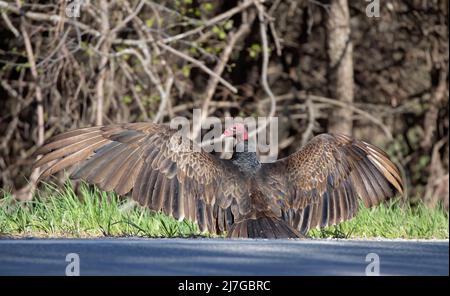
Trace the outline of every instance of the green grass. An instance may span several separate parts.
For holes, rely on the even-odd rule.
[[[394,239],[398,238],[405,239],[449,239],[449,218],[448,213],[443,208],[439,207],[432,209],[426,207],[421,203],[411,206],[408,204],[402,204],[398,199],[369,209],[361,206],[355,218],[351,220],[343,222],[335,226],[328,227],[323,229],[316,229],[309,232],[310,237],[323,238],[385,238]]]
[[[123,199],[112,193],[103,192],[91,186],[82,184],[77,196],[69,182],[61,187],[47,185],[37,193],[34,200],[26,202],[16,202],[8,192],[2,192],[0,198],[0,236],[24,237],[28,236],[39,237],[101,237],[108,236],[169,237],[187,237],[198,236],[199,232],[196,225],[185,220],[181,222],[159,213],[155,213],[138,206],[127,209],[127,200]],[[412,207],[408,205],[401,205],[399,201],[395,201],[370,209],[362,208],[355,218],[335,226],[310,231],[309,236],[316,238],[368,238],[381,237],[385,238],[430,239],[434,238],[448,239],[449,221],[447,212],[440,208],[429,209],[421,204]]]
[[[119,198],[116,194],[102,191],[82,183],[78,197],[69,182],[62,187],[48,185],[38,192],[34,200],[25,202],[16,202],[9,193],[4,193],[0,200],[0,236],[71,237],[133,236],[156,237],[183,237],[198,234],[198,229],[196,225],[185,220],[180,222],[163,214],[155,213],[138,206],[127,209],[127,200]]]

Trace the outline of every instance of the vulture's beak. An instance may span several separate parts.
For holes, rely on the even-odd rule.
[[[227,128],[221,136],[221,138],[232,137],[233,137],[235,133],[234,132],[233,130],[228,129]]]

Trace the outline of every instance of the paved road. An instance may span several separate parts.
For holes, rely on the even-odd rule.
[[[367,254],[374,253],[378,255],[380,263],[380,274],[385,275],[449,275],[449,241],[430,242],[402,241],[303,240],[234,240],[212,239],[98,239],[88,240],[62,239],[42,240],[38,239],[18,240],[0,240],[0,275],[64,275],[67,266],[66,257],[67,253],[77,253],[80,259],[80,275],[87,275],[365,275]]]

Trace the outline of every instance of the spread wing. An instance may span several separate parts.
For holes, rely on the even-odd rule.
[[[273,163],[263,165],[260,171],[261,184],[265,193],[278,201],[281,209],[283,218],[294,227],[304,233],[317,226],[322,227],[333,225],[352,218],[356,214],[360,200],[369,208],[395,195],[395,190],[403,194],[402,180],[397,167],[391,162],[386,154],[378,148],[365,142],[353,139],[344,135],[322,134],[314,138],[300,150],[290,156]]]
[[[84,180],[106,191],[114,191],[121,195],[131,192],[133,199],[155,211],[162,211],[166,214],[178,219],[186,218],[197,223],[202,231],[219,232],[227,231],[233,220],[235,215],[239,215],[239,204],[246,189],[239,172],[231,164],[203,151],[197,146],[166,125],[147,123],[131,123],[78,129],[55,136],[39,149],[36,154],[43,154],[42,158],[35,163],[35,167],[46,166],[39,178],[44,178],[56,172],[73,165],[79,165],[70,178]]]

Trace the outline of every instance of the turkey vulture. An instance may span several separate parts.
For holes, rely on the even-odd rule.
[[[235,152],[230,160],[224,160],[202,150],[191,141],[186,141],[178,132],[167,125],[148,123],[131,123],[83,128],[56,135],[36,151],[38,155],[44,155],[35,163],[34,167],[46,166],[39,178],[43,178],[72,165],[79,165],[70,178],[84,180],[106,191],[114,191],[123,196],[132,190],[131,197],[141,205],[166,214],[180,220],[185,218],[197,223],[202,232],[227,233],[228,237],[251,238],[287,238],[304,237],[309,229],[337,224],[355,216],[361,201],[368,207],[376,205],[394,195],[396,191],[403,193],[402,179],[397,168],[383,151],[368,143],[337,134],[322,134],[315,137],[301,149],[289,156],[272,163],[260,163],[255,152],[250,152],[247,130],[243,124],[236,124],[225,130],[222,137],[235,137]]]

